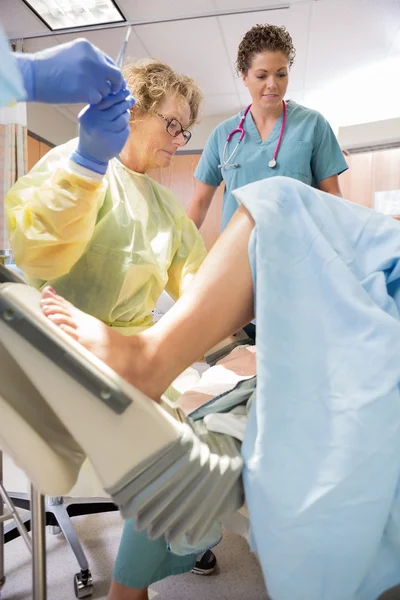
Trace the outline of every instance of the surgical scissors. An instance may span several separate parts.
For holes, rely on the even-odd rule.
[[[117,58],[115,62],[117,67],[121,69],[123,65],[125,57],[127,45],[130,37],[131,31],[131,24],[128,24],[126,34],[119,53]]]

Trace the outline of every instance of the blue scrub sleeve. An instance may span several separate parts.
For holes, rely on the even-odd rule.
[[[347,170],[348,166],[333,130],[321,114],[317,124],[316,141],[313,150],[311,160],[311,167],[315,184],[319,183],[325,179],[334,175],[338,175]]]
[[[194,174],[195,178],[203,183],[217,187],[222,183],[223,179],[221,169],[217,167],[220,163],[220,160],[218,148],[218,133],[216,128],[211,134],[208,139]]]

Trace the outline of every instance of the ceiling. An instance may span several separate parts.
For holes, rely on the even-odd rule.
[[[392,74],[393,91],[381,74],[383,64],[400,65],[400,0],[156,0],[115,0],[127,20],[135,23],[128,46],[127,57],[136,58],[151,56],[165,61],[177,70],[191,75],[198,81],[205,95],[203,116],[234,113],[249,101],[246,89],[235,73],[234,65],[238,43],[245,32],[256,23],[269,23],[286,26],[293,38],[297,51],[296,60],[291,72],[287,97],[318,109],[334,121],[361,122],[356,118],[371,119],[368,115],[362,115],[369,98],[373,98],[373,118],[391,118],[400,105],[397,82],[399,70]],[[112,57],[117,57],[125,32],[123,28],[92,29],[82,33],[52,34],[21,0],[0,0],[0,17],[10,39],[23,38],[26,51],[36,51],[83,35]],[[65,114],[74,122],[80,107],[65,107]],[[339,106],[347,115],[339,117],[336,113]],[[393,110],[386,101],[386,95],[392,99]],[[205,18],[200,15],[218,13],[220,15]],[[351,81],[363,80],[352,89]],[[242,10],[252,11],[240,14],[227,14]],[[260,7],[273,9],[268,11],[255,10]],[[289,9],[278,9],[289,4]]]

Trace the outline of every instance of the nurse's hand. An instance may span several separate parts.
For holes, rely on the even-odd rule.
[[[94,104],[98,103],[110,93],[116,93],[127,86],[120,71],[109,57],[85,39],[78,39],[73,41],[32,54],[15,54],[24,82],[29,101],[33,101],[58,104],[85,103]]]
[[[128,90],[123,90],[116,94],[111,94],[98,104],[86,106],[79,115],[79,138],[78,147],[70,157],[74,162],[84,167],[103,175],[105,174],[108,166],[108,161],[118,155],[127,141],[130,131],[129,123],[130,119],[130,110],[136,102]]]

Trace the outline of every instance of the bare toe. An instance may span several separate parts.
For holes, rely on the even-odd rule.
[[[45,286],[41,292],[41,297],[44,298],[54,298],[56,295],[57,297],[56,291],[50,286]]]
[[[67,326],[76,331],[78,327],[74,321],[71,316],[63,314],[57,313],[53,313],[51,314],[46,314],[46,315],[52,322],[60,327],[63,326]]]
[[[63,297],[57,294],[55,290],[51,286],[47,286],[42,290],[41,295],[41,301],[53,301],[59,304],[60,305],[72,307],[74,306]]]
[[[62,306],[57,303],[51,302],[45,300],[41,301],[41,305],[42,311],[46,316],[53,315],[57,314],[72,318],[71,312],[68,307]]]
[[[69,325],[65,324],[60,324],[59,326],[61,330],[62,330],[66,333],[72,338],[76,341],[79,341],[79,337],[76,326],[75,328],[74,328]]]

